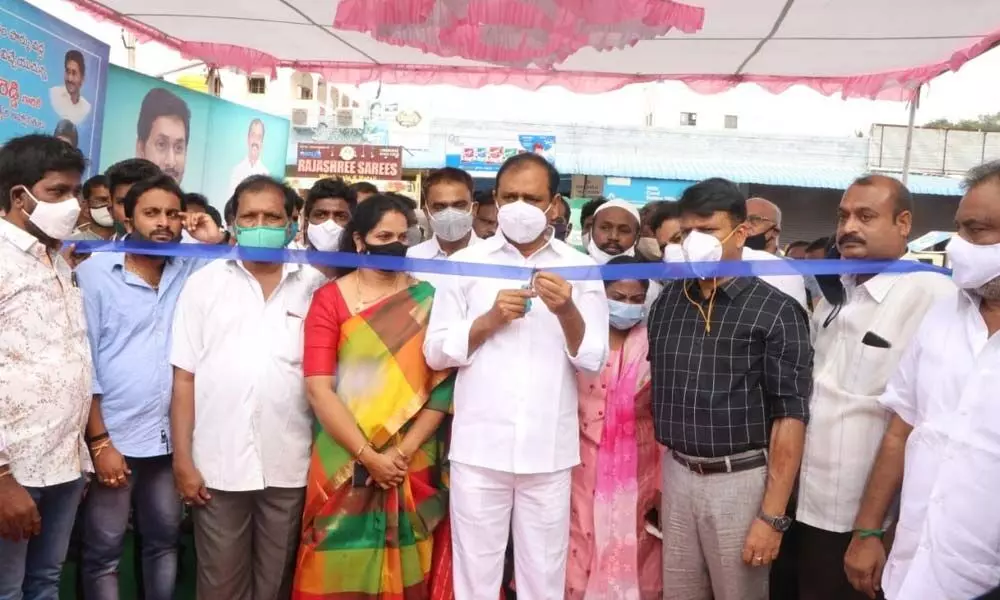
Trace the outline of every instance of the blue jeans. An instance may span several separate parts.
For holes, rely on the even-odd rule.
[[[82,573],[85,600],[119,600],[118,572],[131,506],[135,507],[134,522],[142,538],[141,550],[143,590],[145,600],[173,600],[177,574],[177,550],[182,512],[182,504],[174,486],[171,455],[148,458],[125,458],[131,472],[125,487],[110,488],[93,481],[84,503],[82,538]]]
[[[0,600],[58,600],[60,579],[77,510],[86,481],[82,477],[72,482],[41,488],[25,488],[37,506],[42,522],[41,533],[27,541],[15,542],[0,538]]]

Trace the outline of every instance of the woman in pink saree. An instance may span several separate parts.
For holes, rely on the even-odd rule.
[[[652,420],[647,335],[642,321],[648,281],[623,280],[606,283],[611,318],[609,359],[598,376],[578,374],[581,462],[572,473],[571,523],[566,592],[566,600],[651,600],[660,598],[662,593],[661,540],[647,530],[647,515],[659,507],[661,450],[655,440]],[[627,264],[640,262],[630,257],[618,257],[608,264]]]

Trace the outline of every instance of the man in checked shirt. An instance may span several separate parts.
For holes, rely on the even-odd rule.
[[[792,525],[785,512],[802,456],[811,387],[813,355],[806,312],[795,300],[756,277],[712,277],[713,262],[739,259],[748,233],[746,199],[734,183],[714,178],[687,188],[679,202],[683,257],[702,278],[669,282],[652,308],[648,323],[654,418],[657,441],[666,446],[672,458],[664,460],[662,519],[664,540],[664,600],[765,600],[768,596],[768,566],[777,557],[783,533]]]

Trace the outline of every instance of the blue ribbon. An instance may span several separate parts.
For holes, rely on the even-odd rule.
[[[76,241],[76,252],[83,254],[95,252],[124,252],[143,255],[203,259],[236,259],[254,262],[310,264],[314,266],[341,268],[368,268],[391,271],[516,280],[528,280],[534,268],[430,259],[420,259],[305,250],[272,249],[191,243],[159,243],[127,240],[123,241]],[[560,267],[547,270],[570,280],[603,280],[644,279],[665,280],[716,277],[816,275],[934,272],[950,275],[950,270],[921,262],[905,260],[886,261],[842,259],[836,260],[810,260],[723,261],[715,263],[651,263],[619,265]]]

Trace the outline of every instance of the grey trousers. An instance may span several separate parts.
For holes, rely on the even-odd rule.
[[[284,600],[290,597],[295,559],[298,547],[305,494],[305,488],[267,488],[259,491],[239,492],[210,491],[212,498],[205,507],[196,507],[193,513],[197,567],[197,600]]]
[[[663,600],[768,600],[768,567],[748,567],[742,560],[742,552],[747,533],[760,508],[766,484],[767,470],[765,466],[735,473],[701,475],[692,472],[672,458],[668,452],[664,455],[661,523],[664,537],[663,550]]]

